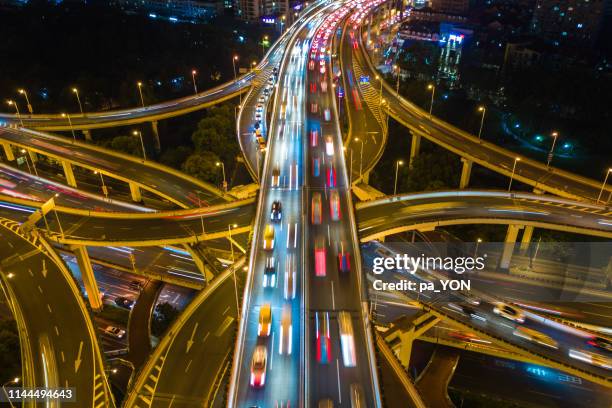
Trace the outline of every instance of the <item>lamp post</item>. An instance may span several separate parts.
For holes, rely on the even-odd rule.
[[[238,291],[237,284],[236,273],[234,252],[233,247],[232,232],[232,228],[236,228],[238,224],[228,224],[228,229],[230,245],[232,261],[233,274],[232,272],[234,283],[235,292],[236,306],[237,316],[237,320],[239,320],[240,314]]]
[[[432,118],[432,114],[434,99],[435,92],[435,88],[436,88],[434,84],[429,84],[427,88],[427,89],[432,91],[431,94],[430,107],[429,111],[430,121]]]
[[[252,61],[251,66],[251,72],[253,72],[257,64],[257,62],[256,61]]]
[[[72,92],[76,95],[76,97],[79,107],[80,111],[82,115],[84,114],[83,109],[80,98],[79,93],[77,88],[72,88]]]
[[[141,102],[141,104],[143,108],[145,107],[144,100],[142,92],[142,82],[138,81],[137,84],[138,89]]]
[[[482,112],[481,120],[478,134],[478,138],[480,141],[483,128],[486,111],[486,107],[484,106],[480,106],[478,109],[479,112]]]
[[[269,36],[265,35],[262,40],[262,59],[264,58],[265,54],[265,45],[268,41],[268,37]]]
[[[393,69],[396,74],[396,93],[398,98],[399,98],[399,94],[400,76],[400,70],[398,65],[393,65]]]
[[[482,241],[482,239],[481,238],[477,238],[476,245],[475,244],[474,258],[478,257],[477,256],[479,245]]]
[[[597,202],[598,204],[603,194],[609,176],[612,171],[612,168],[609,168],[608,171],[607,171],[603,182],[597,199]]]
[[[234,81],[236,81],[237,77],[236,69],[236,65],[235,64],[238,59],[238,56],[236,55],[235,54],[232,58],[233,71],[234,75]]]
[[[102,191],[105,197],[108,198],[108,190],[105,184],[102,173],[98,172],[99,171],[94,171],[94,174],[99,174],[101,182]]]
[[[19,89],[18,92],[19,93],[23,95],[24,95],[27,104],[28,112],[31,114],[33,114],[33,109],[31,104],[30,103],[27,92],[26,93],[25,89]]]
[[[9,106],[13,106],[15,107],[17,116],[21,126],[22,127],[24,126],[23,123],[18,106],[16,102],[12,100],[8,100],[7,103]]]
[[[349,186],[352,187],[352,183],[353,163],[353,149],[349,147],[345,146],[344,145],[343,150],[345,153],[347,149],[350,151],[350,156],[349,154],[350,159],[350,163],[349,168],[350,166],[349,175]]]
[[[5,387],[9,384],[17,384],[20,382],[20,378],[18,377],[16,377],[2,384],[2,388],[5,395],[6,396],[11,408],[14,408],[14,406],[11,400]]]
[[[394,186],[394,190],[393,195],[395,195],[397,194],[397,190],[398,176],[399,166],[403,165],[403,161],[402,160],[398,160],[396,163],[395,176]]]
[[[28,158],[27,150],[25,149],[20,149],[21,153],[25,155],[24,156],[29,172],[32,173],[29,163]],[[34,160],[32,159],[31,158],[32,164],[32,168],[34,169],[34,173],[37,177],[38,176],[37,171]]]
[[[194,90],[194,93],[196,94],[198,93],[196,81],[195,75],[196,77],[197,72],[194,68],[191,72],[192,74],[192,78]]]
[[[553,157],[554,153],[554,149],[558,135],[558,132],[554,131],[551,135],[553,138],[553,142],[551,146],[550,152],[548,153],[547,162],[547,168],[549,167]]]
[[[227,183],[226,179],[224,163],[220,161],[218,162],[216,162],[216,166],[219,167],[221,167],[222,171],[223,183],[223,188],[226,193],[227,189]]]
[[[63,117],[67,117],[69,125],[73,138],[73,143],[77,142],[76,141],[76,137],[75,133],[71,120],[70,115],[66,113],[61,113],[62,118]]]
[[[377,75],[375,77],[376,80],[379,80],[380,84],[379,93],[379,103],[382,104],[382,93],[383,81],[381,77]]]
[[[141,144],[143,155],[144,160],[148,159],[146,158],[146,154],[145,147],[143,140],[142,132],[138,130],[135,130],[132,132],[134,136],[139,136],[141,143]]]
[[[510,179],[508,188],[508,192],[510,192],[513,180],[517,164],[521,159],[520,157],[516,157],[514,161],[514,162]]]
[[[362,174],[363,154],[364,141],[361,139],[357,137],[353,139],[355,142],[359,142],[361,143],[360,154],[360,166],[359,175],[361,178]]]

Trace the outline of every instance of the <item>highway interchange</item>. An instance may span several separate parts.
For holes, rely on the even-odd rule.
[[[27,321],[46,307],[27,299],[26,293],[51,289],[25,282],[24,268],[47,257],[50,267],[41,271],[66,277],[45,246],[32,256],[22,247],[29,245],[10,218],[20,223],[56,189],[63,188],[56,217],[48,217],[48,227],[40,226],[40,232],[61,243],[87,245],[108,263],[117,257],[117,246],[142,247],[155,266],[176,252],[163,247],[226,238],[228,225],[238,234],[253,231],[243,303],[240,316],[231,306],[234,287],[228,273],[208,288],[162,344],[147,365],[147,376],[164,359],[152,391],[145,392],[148,377],[139,376],[137,391],[130,395],[151,406],[187,406],[211,397],[208,391],[217,378],[215,369],[228,360],[237,320],[238,333],[229,397],[230,406],[277,405],[308,406],[329,397],[342,407],[358,392],[369,406],[381,406],[368,313],[366,274],[362,275],[358,233],[362,242],[407,230],[460,223],[494,223],[537,226],[611,238],[610,209],[593,204],[520,193],[473,191],[407,195],[357,205],[354,215],[348,174],[357,161],[349,161],[343,143],[356,152],[360,143],[342,141],[330,54],[318,50],[340,49],[346,104],[356,132],[369,133],[367,123],[377,122],[380,137],[384,127],[370,110],[372,99],[350,72],[356,54],[362,70],[372,69],[362,47],[347,46],[347,29],[335,35],[337,27],[347,27],[347,16],[367,2],[355,0],[330,6],[317,5],[306,11],[265,61],[264,80],[252,75],[179,103],[173,102],[126,114],[142,123],[171,108],[177,114],[236,95],[258,80],[242,109],[237,127],[238,137],[255,176],[261,174],[259,199],[255,210],[253,200],[224,204],[233,199],[217,189],[154,163],[115,154],[64,138],[23,129],[4,128],[0,133],[2,141],[65,161],[141,187],[186,210],[150,213],[146,208],[122,201],[113,201],[40,178],[31,184],[32,176],[2,165],[4,177],[18,182],[1,192],[10,195],[0,208],[0,216],[4,218],[5,253],[28,253],[17,261],[6,254],[2,263],[3,284]],[[29,328],[39,342],[20,340],[33,354],[46,356],[43,372],[29,368],[29,384],[49,384],[48,380],[77,386],[93,399],[104,398],[106,406],[112,406],[95,335],[81,299],[74,294],[74,282],[53,286],[55,303],[45,305],[49,311],[67,308],[62,317],[83,314],[54,326]],[[532,313],[525,324],[558,340],[557,350],[544,350],[511,334],[517,326],[492,312],[492,305],[501,299],[483,296],[479,312],[487,320],[483,324],[433,298],[421,303],[442,317],[537,361],[610,385],[609,371],[566,356],[570,349],[582,349],[589,332],[558,327]],[[512,153],[473,138],[426,114],[400,98],[385,83],[383,96],[394,106],[387,111],[403,125],[472,161],[508,176]],[[599,190],[596,182],[525,160],[516,178],[540,189],[574,199],[595,199]],[[262,154],[252,139],[253,104],[275,65],[279,63],[272,103],[266,151]],[[252,357],[258,345],[266,348],[265,384],[258,388],[252,385]],[[340,312],[349,312],[356,364],[347,362],[345,340],[341,341]],[[207,361],[214,376],[197,376],[190,382],[179,382],[174,374],[200,361]],[[90,355],[91,359],[71,356],[76,372],[56,367],[67,357],[57,344]],[[260,310],[269,303],[272,311],[270,336],[259,336]],[[60,344],[51,338],[54,329],[79,325],[70,332],[90,334],[85,340],[63,336]],[[274,287],[264,287],[262,272],[271,258],[277,272]],[[385,143],[375,138],[365,162],[375,164]],[[318,336],[328,337],[329,361],[322,358]],[[271,221],[272,202],[282,203],[282,220]],[[263,248],[270,245],[267,226],[272,224],[274,249]],[[214,352],[209,349],[207,333],[215,333]],[[44,128],[39,123],[57,118],[33,119],[31,127]],[[88,392],[97,380],[105,392]],[[203,317],[223,308],[225,312],[213,319]],[[350,264],[348,273],[338,269],[347,258]],[[108,125],[91,125],[82,117],[82,129]],[[364,245],[364,259],[371,255],[371,244]],[[196,267],[183,265],[191,275],[197,276]],[[161,277],[173,269],[171,265],[158,273]],[[87,370],[89,378],[73,375]],[[202,339],[189,346],[196,333]],[[353,167],[352,180],[360,175]],[[77,212],[69,208],[97,210]],[[286,328],[292,332],[287,343]],[[112,119],[95,119],[102,124]]]

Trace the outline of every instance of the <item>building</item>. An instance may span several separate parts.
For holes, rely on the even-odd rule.
[[[467,17],[460,15],[434,11],[434,10],[428,7],[425,7],[420,9],[413,9],[409,11],[409,16],[410,20],[425,21],[445,22],[456,23],[467,23],[468,20]]]
[[[277,23],[281,16],[288,16],[289,14],[290,5],[289,0],[238,0],[238,16],[242,19],[247,21],[256,22]]]
[[[113,2],[123,10],[147,14],[151,18],[155,18],[164,19],[175,22],[200,22],[212,18],[223,11],[223,2],[209,1],[183,0],[117,0]]]
[[[465,15],[469,10],[469,0],[430,0],[430,6],[433,11],[441,13],[447,13],[452,14]]]
[[[557,45],[589,45],[594,43],[598,36],[601,29],[605,4],[605,0],[536,0],[531,27],[532,32],[541,36]]]

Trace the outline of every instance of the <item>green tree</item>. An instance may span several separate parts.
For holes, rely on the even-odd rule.
[[[3,383],[16,376],[20,376],[21,371],[20,346],[17,328],[14,320],[4,319],[0,319],[0,382]]]
[[[175,168],[180,168],[187,159],[193,152],[193,149],[189,146],[182,145],[177,147],[172,147],[164,151],[161,155],[159,159],[160,162],[168,166]]]
[[[182,170],[188,174],[204,181],[215,183],[219,180],[219,175],[220,171],[216,163],[219,162],[219,158],[215,153],[208,151],[200,151],[190,155],[182,166]]]

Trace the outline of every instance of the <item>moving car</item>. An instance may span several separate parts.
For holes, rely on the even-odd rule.
[[[293,255],[288,255],[286,258],[285,265],[284,288],[284,296],[285,300],[291,300],[295,298],[296,288],[296,269],[294,261]]]
[[[346,273],[350,272],[350,254],[346,251],[344,249],[342,244],[341,243],[341,248],[338,254],[338,271],[341,273]]]
[[[322,200],[320,192],[313,192],[312,196],[311,205],[311,221],[313,225],[320,225],[322,221]]]
[[[125,297],[119,297],[115,298],[115,304],[120,307],[127,309],[132,309],[135,303],[134,299],[129,299]]]
[[[274,249],[274,245],[275,233],[274,228],[271,224],[267,224],[264,231],[263,248],[265,250],[272,250]]]
[[[272,318],[271,309],[271,304],[267,303],[262,305],[259,312],[258,331],[258,336],[263,337],[268,337],[270,333],[271,329],[271,322]]]
[[[327,399],[319,400],[317,407],[318,408],[334,408],[334,405],[332,400],[328,398]]]
[[[525,315],[522,310],[514,306],[499,302],[501,303],[497,303],[493,310],[494,313],[499,315],[507,319],[520,323],[524,323],[525,319]]]
[[[316,113],[318,112],[318,104],[316,103],[311,103],[311,113],[315,114]]]
[[[338,312],[338,318],[340,341],[342,352],[342,359],[345,367],[356,367],[356,354],[352,321],[350,313],[345,311]]]
[[[324,364],[328,364],[331,360],[331,341],[330,337],[329,314],[328,312],[315,312],[316,347],[316,354],[317,362]]]
[[[278,188],[280,183],[280,170],[278,167],[274,167],[272,171],[272,188]]]
[[[603,355],[583,350],[569,349],[569,357],[585,362],[589,364],[607,369],[612,371],[612,357],[603,356]]]
[[[327,90],[327,83],[326,81],[322,81],[321,84],[321,90],[322,92],[326,92]]]
[[[275,258],[273,257],[267,257],[265,263],[264,269],[263,284],[263,288],[272,287],[276,287],[276,275],[277,277]]]
[[[311,139],[311,147],[317,147],[318,143],[318,130],[316,129],[312,129],[310,133]]]
[[[351,408],[366,408],[366,404],[364,394],[361,385],[356,383],[352,383],[350,387],[350,394]]]
[[[256,345],[252,358],[251,365],[251,369],[250,386],[258,388],[263,387],[265,383],[267,360],[267,347],[264,345]]]
[[[108,326],[104,329],[104,333],[108,335],[116,338],[121,339],[125,336],[126,332],[126,331],[117,327],[113,326]]]
[[[612,352],[612,342],[609,340],[605,338],[601,337],[593,337],[588,341],[586,342],[590,345],[606,351],[608,352]]]
[[[282,206],[280,202],[281,201],[274,201],[272,204],[270,216],[271,221],[280,221],[282,218]]]
[[[326,276],[326,255],[325,242],[323,239],[319,239],[315,245],[314,253],[315,259],[315,275],[318,277],[322,277]]]
[[[331,115],[329,107],[328,109],[327,107],[324,111],[324,117],[325,121],[330,121],[331,119]]]
[[[528,328],[523,326],[519,326],[514,330],[513,335],[523,338],[527,340],[550,348],[557,349],[559,344],[553,339],[549,336],[533,329]]]
[[[292,320],[291,307],[286,304],[283,308],[281,318],[279,341],[279,355],[285,355],[283,354],[290,355],[292,352]]]
[[[332,190],[331,189],[329,198],[330,208],[330,216],[333,221],[337,221],[341,219],[341,212],[339,194],[337,190]]]
[[[472,306],[464,304],[448,303],[449,308],[453,309],[465,315],[475,319],[481,320],[486,322],[486,317],[485,317],[480,313],[475,310]]]
[[[312,159],[312,167],[313,177],[318,177],[320,174],[320,165],[321,161],[319,156],[314,156]]]
[[[328,167],[327,171],[327,175],[326,182],[328,187],[331,188],[335,188],[336,186],[336,171],[333,165],[332,165]]]
[[[334,154],[334,145],[333,140],[331,135],[329,135],[325,137],[325,146],[326,154],[329,156],[333,156]]]

